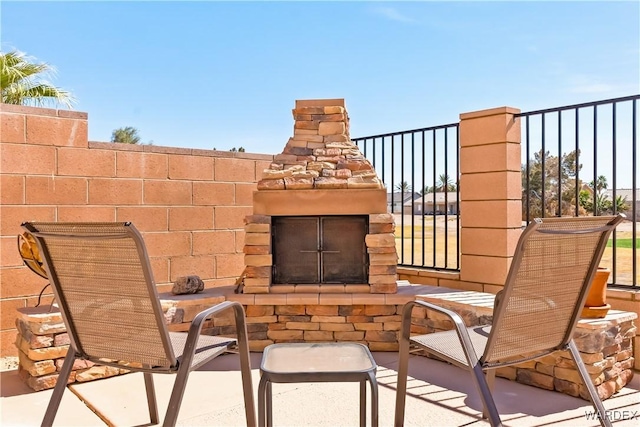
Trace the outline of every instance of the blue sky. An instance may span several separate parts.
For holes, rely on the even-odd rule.
[[[2,51],[17,49],[57,67],[56,85],[72,91],[78,100],[75,109],[89,113],[89,140],[108,141],[114,128],[136,126],[144,142],[153,141],[154,145],[223,150],[243,146],[248,152],[279,153],[293,131],[291,111],[296,99],[345,98],[351,120],[351,137],[457,122],[460,113],[507,105],[527,111],[640,93],[640,1],[575,2],[363,2],[13,2],[3,1],[1,12]]]

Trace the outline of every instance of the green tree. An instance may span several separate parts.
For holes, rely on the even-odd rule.
[[[630,207],[627,201],[626,197],[618,196],[616,196],[616,198],[615,202],[612,202],[612,207],[615,206],[615,213],[623,212],[629,209]],[[614,213],[613,211],[610,213]]]
[[[617,195],[615,201],[610,200],[605,191],[608,187],[607,177],[601,175],[596,178],[596,180],[589,183],[589,187],[592,191],[584,190],[581,193],[580,201],[582,208],[596,216],[623,212],[628,209],[627,199]]]
[[[34,59],[19,51],[5,53],[0,51],[0,86],[2,94],[2,103],[20,105],[26,105],[43,106],[48,104],[54,106],[59,104],[71,108],[75,100],[69,92],[54,86],[46,80],[55,74],[55,67],[45,63],[35,63]]]
[[[434,187],[432,186],[426,186],[426,187],[419,191],[420,196],[423,196],[429,193],[435,192],[434,191]]]
[[[593,199],[587,210],[591,211],[596,216],[600,215],[611,210],[611,202],[608,198],[604,192],[608,187],[606,176],[601,175],[596,178],[595,182],[592,180],[589,184],[589,186],[593,192]]]
[[[405,181],[402,181],[402,182],[396,185],[395,188],[398,192],[400,192],[407,193],[412,191],[412,186]]]
[[[137,129],[133,127],[128,126],[116,129],[112,132],[111,141],[112,142],[131,144],[138,144],[140,141],[140,137]]]
[[[593,189],[595,189],[596,194],[601,194],[602,192],[608,188],[607,178],[603,175],[599,175],[601,176],[598,176],[594,185],[594,181],[590,181],[589,186]]]
[[[528,213],[530,218],[546,216],[556,216],[559,212],[563,215],[574,215],[576,205],[584,208],[581,201],[585,198],[583,194],[579,193],[578,201],[576,201],[576,185],[581,188],[581,181],[576,182],[576,174],[583,166],[575,163],[580,153],[575,151],[562,155],[560,159],[556,156],[552,156],[548,151],[543,153],[542,150],[533,154],[533,158],[528,161],[528,194],[527,190],[527,165],[522,165],[522,182],[523,220],[526,220]],[[527,196],[529,200],[529,212],[526,211]],[[544,193],[544,207],[542,204]],[[544,171],[542,166],[544,159]]]
[[[449,176],[448,174],[440,174],[439,177],[436,187],[436,191],[447,192],[456,190],[456,186],[453,182],[453,181]]]

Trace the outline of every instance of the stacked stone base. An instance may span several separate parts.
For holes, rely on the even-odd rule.
[[[255,305],[246,307],[248,333],[251,351],[262,351],[266,346],[276,343],[309,342],[338,342],[342,341],[357,342],[367,345],[372,351],[398,351],[398,331],[400,330],[402,305],[362,305]],[[214,319],[208,330],[214,334],[235,334],[233,319],[229,316]]]
[[[56,385],[63,362],[69,348],[69,338],[59,310],[48,306],[19,309],[16,321],[16,326],[18,333],[15,345],[19,351],[19,363],[18,372],[23,381],[31,388],[37,391],[52,388]],[[130,371],[124,369],[98,365],[88,361],[77,359],[74,364],[68,383],[79,383],[119,375]]]
[[[611,396],[630,382],[634,374],[633,370],[634,362],[632,340],[635,335],[636,329],[631,320],[618,323],[613,319],[602,324],[602,328],[592,329],[583,327],[579,327],[574,336],[574,340],[593,383],[596,388],[601,399],[605,399]],[[549,355],[514,367],[504,368],[497,371],[497,375],[506,378],[545,389],[558,391],[573,396],[589,400],[588,391],[582,382],[569,351],[560,351]]]
[[[238,301],[244,305],[251,351],[262,351],[268,344],[288,342],[333,342],[346,341],[363,343],[373,351],[397,351],[402,309],[405,303],[415,299],[428,301],[458,312],[469,326],[492,323],[493,295],[479,292],[454,290],[426,285],[415,286],[400,282],[396,295],[372,294],[280,294],[258,295],[235,294],[232,287],[208,289],[202,294],[174,296],[165,294],[160,297],[170,331],[187,331],[197,312],[226,300]],[[573,339],[601,398],[606,400],[632,380],[634,363],[632,341],[636,331],[636,313],[611,310],[605,319],[580,320]],[[59,313],[46,313],[48,309],[21,309],[16,323],[19,333],[17,344],[20,349],[20,374],[31,388],[38,390],[54,387],[68,347],[68,338]],[[588,395],[568,352],[560,351],[547,356],[512,367],[499,369],[496,375],[521,383],[559,392],[588,400]],[[411,334],[422,334],[452,329],[452,322],[444,315],[417,307],[412,314]],[[69,382],[81,382],[126,373],[125,369],[111,368],[78,361]],[[235,336],[234,313],[230,310],[205,322],[203,329],[206,333]]]

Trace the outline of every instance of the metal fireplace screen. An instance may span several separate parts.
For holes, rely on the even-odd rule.
[[[365,237],[368,231],[368,216],[306,216],[302,217],[272,217],[273,274],[272,284],[367,284],[368,259],[365,241]]]

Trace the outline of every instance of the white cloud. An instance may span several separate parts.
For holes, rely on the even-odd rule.
[[[590,84],[578,85],[571,88],[571,92],[576,93],[602,93],[614,91],[614,87],[610,85],[601,83],[594,83]]]
[[[569,90],[573,93],[594,94],[611,92],[616,89],[613,85],[601,82],[591,78],[584,76],[575,76],[570,80]]]
[[[377,7],[373,9],[374,13],[381,16],[393,21],[409,23],[415,22],[415,20],[400,13],[395,8],[389,7]]]

